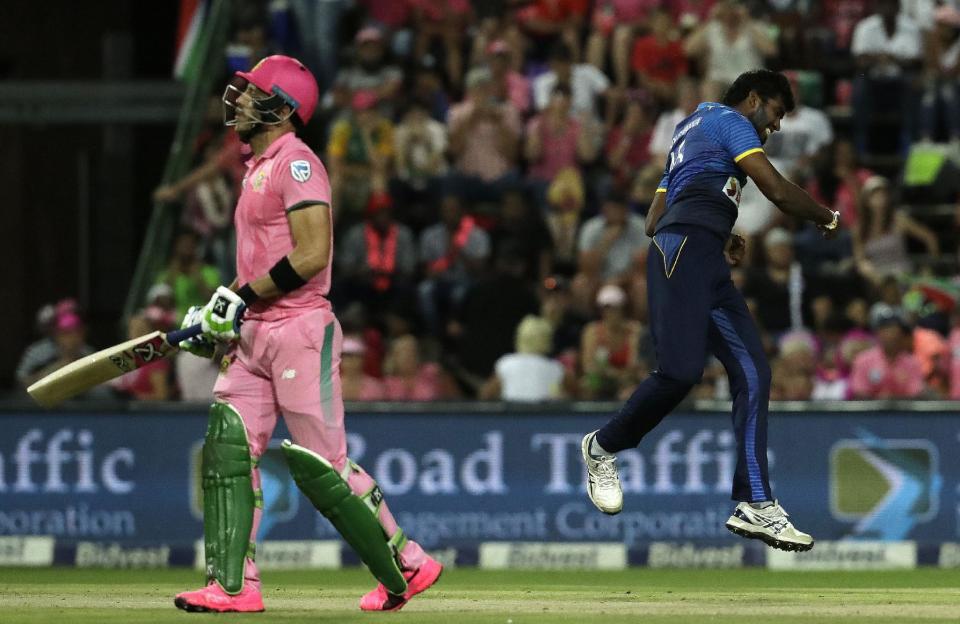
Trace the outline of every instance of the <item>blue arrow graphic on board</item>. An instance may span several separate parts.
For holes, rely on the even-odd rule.
[[[889,485],[889,491],[871,512],[859,521],[855,527],[853,537],[869,539],[900,540],[907,537],[917,522],[917,505],[925,493],[926,467],[919,464],[901,449],[891,448],[888,442],[865,430],[859,430],[858,435],[859,439],[864,442],[866,448],[862,449],[862,457],[880,473]],[[929,475],[931,491],[938,491],[942,479],[939,474]]]

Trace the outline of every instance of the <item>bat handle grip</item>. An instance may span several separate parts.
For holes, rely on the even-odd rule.
[[[198,323],[198,324],[182,329],[172,331],[166,334],[166,342],[172,346],[177,346],[180,342],[197,336],[202,333],[202,325]]]

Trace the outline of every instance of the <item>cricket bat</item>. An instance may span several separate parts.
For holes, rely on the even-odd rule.
[[[147,365],[172,353],[181,341],[197,336],[202,332],[201,324],[166,333],[155,331],[81,358],[53,372],[31,385],[27,390],[31,397],[41,406],[52,407],[95,386]]]

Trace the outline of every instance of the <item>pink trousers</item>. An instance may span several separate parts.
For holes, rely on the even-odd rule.
[[[282,414],[294,442],[325,457],[342,475],[347,462],[343,404],[340,377],[340,359],[343,336],[339,323],[331,310],[317,309],[295,316],[273,321],[248,320],[242,325],[240,342],[227,356],[228,365],[221,373],[214,388],[215,399],[229,404],[242,416],[252,457],[256,462],[267,447],[277,422],[278,415]],[[399,556],[403,569],[418,569],[426,554],[417,543],[409,539]],[[354,467],[347,478],[351,490],[358,495],[368,492],[374,485],[373,479],[361,468]],[[380,521],[388,538],[398,531],[398,525],[384,502],[380,507]],[[253,560],[247,558],[244,577],[259,586],[259,573]],[[255,508],[251,541],[255,540],[263,509]],[[261,486],[259,468],[253,467],[253,486],[257,491]]]

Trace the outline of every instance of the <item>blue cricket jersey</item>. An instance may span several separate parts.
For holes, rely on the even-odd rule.
[[[676,126],[664,174],[657,191],[666,193],[666,208],[656,227],[657,231],[669,225],[685,224],[702,226],[719,234],[725,239],[729,236],[737,217],[742,188],[748,178],[736,164],[743,158],[763,149],[758,133],[749,120],[736,110],[718,103],[707,102],[699,105],[695,112]]]

